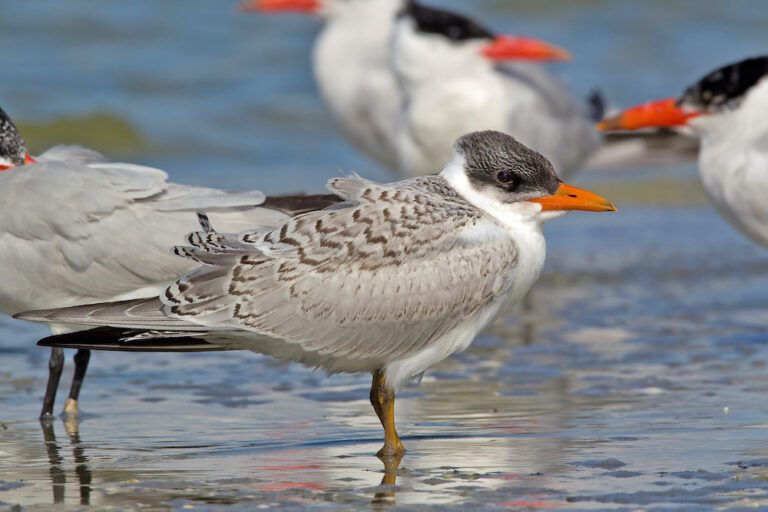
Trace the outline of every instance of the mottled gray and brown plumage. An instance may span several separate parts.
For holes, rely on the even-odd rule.
[[[511,237],[493,237],[492,232],[503,229],[456,193],[441,176],[403,181],[396,187],[372,183],[356,178],[335,179],[329,187],[351,202],[338,210],[310,213],[294,219],[277,230],[239,235],[197,234],[190,237],[191,246],[178,251],[207,265],[169,288],[163,299],[165,314],[225,329],[235,328],[281,339],[296,346],[302,360],[319,364],[329,370],[371,370],[419,351],[507,292],[510,285],[497,277],[509,274],[517,259],[517,249]],[[488,231],[490,244],[478,244],[475,232]],[[445,271],[460,261],[460,272]]]

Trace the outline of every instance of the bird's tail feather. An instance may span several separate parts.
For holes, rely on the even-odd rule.
[[[598,89],[593,89],[587,97],[586,102],[587,108],[587,112],[589,119],[596,123],[602,120],[605,116],[608,106],[607,100],[602,92]]]
[[[106,326],[127,329],[155,330],[162,331],[195,332],[210,331],[210,328],[182,320],[166,316],[163,311],[163,305],[158,297],[106,303],[101,303],[63,308],[25,312],[14,315],[15,318],[32,321],[76,325]]]
[[[687,135],[662,129],[645,132],[629,132],[609,133],[604,136],[604,143],[583,167],[592,170],[610,170],[643,167],[653,167],[678,164],[695,161],[698,155],[700,141]]]

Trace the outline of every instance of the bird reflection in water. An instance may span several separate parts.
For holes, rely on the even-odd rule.
[[[382,510],[387,507],[395,505],[396,483],[397,473],[404,454],[396,454],[389,456],[379,456],[384,465],[384,474],[381,481],[380,488],[375,494],[372,503],[374,510]]]
[[[47,418],[40,421],[50,468],[50,475],[52,483],[53,497],[54,504],[64,503],[66,487],[66,472],[64,468],[64,459],[61,453],[61,449],[56,438],[52,418]],[[64,423],[70,444],[73,449],[73,457],[75,464],[75,472],[79,484],[80,500],[80,505],[90,505],[90,499],[92,475],[88,465],[89,461],[80,440],[79,431],[79,425],[76,417],[68,417]]]
[[[368,464],[368,457],[365,457],[365,463],[351,471],[349,466],[334,466],[340,473],[333,474],[333,469],[323,464],[311,463],[296,465],[294,461],[299,457],[306,457],[304,453],[288,450],[259,459],[264,463],[258,467],[258,480],[252,486],[274,499],[308,499],[313,501],[321,495],[352,492],[361,499],[372,492],[373,496],[370,502],[374,511],[383,510],[395,504],[396,482],[400,465],[404,455],[400,454],[377,456],[383,464],[383,473],[379,485],[375,485],[366,477],[363,481],[354,473],[358,470],[366,475],[379,471]],[[356,482],[351,489],[338,488],[333,486],[334,479]]]

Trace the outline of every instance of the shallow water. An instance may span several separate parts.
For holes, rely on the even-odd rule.
[[[551,254],[547,273],[526,306],[503,316],[465,352],[428,372],[420,387],[407,388],[398,401],[399,428],[409,449],[398,470],[396,486],[380,486],[385,467],[374,455],[381,443],[381,431],[367,401],[368,376],[329,376],[243,352],[156,356],[97,353],[82,396],[83,412],[79,425],[56,421],[49,431],[39,429],[37,415],[47,351],[30,349],[31,330],[4,341],[0,404],[0,502],[44,509],[51,503],[167,508],[237,506],[246,510],[256,506],[341,510],[383,506],[483,504],[489,508],[599,509],[749,507],[768,504],[766,410],[761,405],[768,390],[768,315],[768,257],[737,236],[707,209],[650,210],[630,207],[613,216],[574,215],[550,226]],[[663,245],[647,233],[652,230],[674,233]]]
[[[525,305],[503,315],[469,350],[429,371],[419,387],[407,388],[398,401],[398,424],[409,451],[396,470],[375,458],[382,432],[367,400],[369,376],[330,376],[243,352],[183,355],[136,355],[96,353],[83,391],[80,424],[57,421],[43,430],[37,420],[49,352],[33,346],[45,329],[2,318],[0,331],[0,506],[47,510],[52,503],[135,509],[283,508],[288,510],[483,506],[489,509],[651,509],[700,510],[768,507],[768,414],[762,405],[768,388],[768,255],[736,234],[706,206],[687,166],[672,171],[616,177],[586,176],[591,187],[608,191],[623,209],[612,215],[575,214],[548,225],[549,259],[545,274]],[[94,10],[91,1],[15,2],[6,6],[0,24],[0,46],[9,50],[3,63],[14,72],[0,83],[0,98],[11,114],[25,121],[31,144],[44,146],[67,134],[119,157],[167,168],[176,180],[228,187],[257,187],[272,191],[316,190],[341,167],[383,180],[387,175],[348,148],[328,127],[305,64],[316,24],[298,17],[267,18],[237,15],[233,5],[175,0],[112,2]],[[768,8],[762,1],[720,2],[532,1],[476,1],[479,16],[503,28],[549,39],[573,50],[578,60],[557,68],[584,94],[596,83],[621,104],[672,94],[713,66],[763,49]],[[117,128],[125,134],[116,140],[100,136]],[[668,192],[662,202],[654,199],[659,187]],[[71,375],[64,373],[60,403]]]

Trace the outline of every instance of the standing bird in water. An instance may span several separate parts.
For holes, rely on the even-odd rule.
[[[165,172],[144,166],[107,162],[100,153],[75,146],[57,146],[34,158],[29,154],[26,145],[9,116],[0,108],[0,231],[4,237],[0,249],[0,312],[12,314],[31,309],[63,307],[96,302],[136,298],[159,292],[180,275],[194,267],[194,263],[172,256],[170,248],[196,226],[194,212],[201,207],[209,211],[214,221],[232,231],[261,226],[273,226],[284,222],[290,217],[276,209],[259,207],[266,199],[260,191],[233,193],[213,189],[169,183]],[[50,372],[41,417],[51,416],[64,360],[63,350],[54,347],[50,361]],[[75,357],[75,373],[65,411],[71,414],[77,413],[79,393],[90,358],[89,350],[79,350]],[[69,332],[73,327],[55,322],[50,329],[55,333]]]
[[[389,184],[374,183],[355,176],[331,180],[328,187],[346,200],[338,206],[298,216],[278,228],[224,235],[209,228],[188,237],[189,246],[177,248],[176,253],[200,265],[156,296],[137,300],[27,313],[17,316],[29,320],[102,326],[90,332],[101,348],[129,349],[130,345],[211,343],[215,347],[242,348],[333,372],[372,372],[371,403],[384,428],[385,440],[380,456],[397,456],[405,450],[395,428],[395,393],[406,382],[457,351],[463,351],[506,304],[521,300],[538,278],[546,257],[542,222],[571,210],[612,211],[616,208],[604,198],[562,183],[547,159],[505,134],[488,131],[465,135],[456,142],[454,156],[439,175],[415,178]],[[41,341],[46,346],[82,347],[83,336],[62,335]],[[133,242],[141,250],[142,239]]]
[[[396,20],[391,51],[393,67],[403,98],[397,143],[400,168],[412,174],[423,174],[450,159],[452,141],[462,134],[481,129],[489,129],[509,133],[550,160],[560,176],[567,176],[580,167],[600,146],[601,138],[584,106],[577,103],[561,83],[540,64],[529,62],[501,62],[499,58],[522,60],[552,59],[563,60],[569,58],[566,51],[526,40],[500,37],[472,20],[452,12],[426,7],[416,2],[407,2]],[[508,52],[515,45],[528,51]]]
[[[452,130],[450,134],[435,133],[427,126],[414,136],[430,138],[445,136],[442,146],[446,149],[439,157],[416,169],[408,167],[412,162],[399,157],[401,121],[405,98],[399,86],[392,64],[392,37],[398,15],[402,10],[444,14],[460,21],[456,28],[460,30],[472,29],[472,33],[482,32],[483,36],[471,50],[489,66],[509,60],[560,60],[568,54],[557,47],[533,39],[493,35],[473,21],[445,11],[423,7],[418,3],[399,0],[251,0],[242,5],[242,10],[266,12],[301,12],[320,16],[324,21],[324,27],[314,46],[312,64],[319,92],[335,124],[353,145],[389,168],[411,176],[426,174],[442,167],[450,158],[452,145],[456,138],[473,130]],[[446,51],[427,56],[439,60],[441,65],[465,72],[466,49],[458,44]],[[484,126],[480,123],[474,129],[506,128],[499,126]],[[526,140],[525,133],[509,131],[514,136]],[[519,101],[530,101],[529,93]],[[525,84],[523,88],[532,87],[536,84]],[[595,132],[590,122],[587,127]]]
[[[701,180],[713,205],[733,226],[756,243],[768,247],[768,125],[768,56],[758,56],[727,65],[711,72],[685,90],[681,96],[652,102],[628,109],[618,115],[599,124],[600,130],[637,130],[647,128],[666,127],[690,132],[701,139],[698,170]]]

